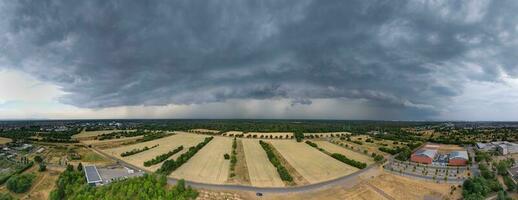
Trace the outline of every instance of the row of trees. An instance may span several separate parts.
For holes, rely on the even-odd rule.
[[[193,147],[190,147],[188,151],[179,156],[176,160],[170,159],[171,160],[166,160],[162,165],[157,171],[159,173],[167,175],[169,174],[184,164],[200,150],[214,138],[212,137],[207,137],[200,143]]]
[[[176,186],[169,188],[167,186],[167,177],[153,174],[150,175],[146,174],[144,176],[113,182],[106,186],[94,187],[87,185],[84,174],[80,170],[76,171],[71,167],[67,167],[67,170],[60,175],[55,189],[50,193],[50,200],[73,199],[95,200],[100,199],[140,199],[145,200],[150,199],[167,199],[180,200],[195,199],[198,195],[197,191],[189,187],[185,187],[185,182],[182,180],[178,181]]]
[[[183,146],[180,146],[175,149],[166,153],[159,155],[152,159],[144,162],[144,166],[148,167],[159,163],[167,159],[177,153],[183,150]]]
[[[274,166],[277,170],[278,173],[280,177],[283,181],[291,182],[293,181],[293,177],[289,174],[288,170],[283,166],[273,151],[273,147],[269,144],[261,140],[259,142],[262,147],[265,151],[269,160]]]
[[[347,158],[346,156],[338,153],[334,153],[330,156],[342,162],[357,168],[362,169],[366,168],[368,164],[361,162],[351,159]]]
[[[121,157],[131,156],[132,155],[152,149],[159,146],[159,144],[157,144],[151,147],[149,147],[145,146],[144,148],[140,149],[135,149],[121,153]]]
[[[230,176],[232,177],[236,174],[234,172],[235,170],[235,166],[237,162],[237,140],[234,136],[232,147],[232,151],[230,157],[230,168],[231,172]]]

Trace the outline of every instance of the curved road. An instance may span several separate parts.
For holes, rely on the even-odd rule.
[[[271,193],[287,193],[306,192],[336,186],[347,184],[352,182],[357,181],[358,176],[366,172],[373,170],[380,170],[377,168],[381,165],[379,163],[375,163],[375,164],[345,176],[330,180],[313,184],[299,186],[287,187],[258,187],[243,185],[219,184],[212,184],[202,183],[185,180],[186,185],[190,186],[194,188],[216,190],[223,190],[246,191],[250,192]],[[91,148],[95,151],[105,156],[117,161],[120,164],[130,168],[137,169],[150,173],[153,172],[143,169],[142,169],[124,161],[109,155],[95,148]],[[168,184],[176,184],[178,179],[168,177]]]

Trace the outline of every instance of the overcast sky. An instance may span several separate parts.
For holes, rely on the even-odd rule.
[[[323,1],[289,0],[237,1],[170,1],[116,1],[102,0],[94,1],[39,0],[35,1],[0,1],[0,119],[123,118],[299,118],[324,119],[439,120],[518,120],[518,1],[511,0],[491,1],[418,1],[327,0]]]

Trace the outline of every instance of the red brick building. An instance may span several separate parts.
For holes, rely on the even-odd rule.
[[[433,160],[437,153],[437,150],[433,149],[419,149],[421,150],[417,150],[416,152],[412,154],[410,159],[414,162],[427,164],[431,164]]]
[[[467,165],[467,163],[469,159],[467,151],[456,151],[449,153],[449,160],[448,164],[452,166],[463,166]]]

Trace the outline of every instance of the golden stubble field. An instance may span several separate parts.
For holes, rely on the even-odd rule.
[[[265,187],[283,187],[284,185],[283,181],[280,178],[276,169],[270,162],[265,152],[259,143],[259,140],[253,139],[242,139],[249,175],[252,186]]]
[[[308,181],[311,183],[315,183],[333,179],[350,174],[358,170],[357,168],[345,164],[327,155],[304,143],[299,143],[293,140],[268,140],[282,155],[288,162],[292,166]]]
[[[203,141],[204,138],[208,136],[185,133],[180,132],[176,132],[176,134],[171,136],[141,143],[134,144],[110,149],[101,150],[107,154],[127,162],[138,167],[151,171],[154,171],[160,167],[162,163],[157,164],[146,168],[143,164],[145,161],[150,160],[154,158],[159,155],[169,152],[182,145],[185,148],[168,159],[176,158],[183,153],[188,150],[189,147],[194,146]],[[121,153],[135,149],[141,149],[145,147],[151,147],[157,144],[160,145],[152,149],[129,156],[125,157],[120,156]]]
[[[370,164],[374,163],[374,161],[371,157],[345,148],[331,143],[327,141],[312,141],[314,142],[320,147],[331,153],[339,153],[351,159],[353,159],[357,161],[363,162],[369,165]]]
[[[192,181],[197,182],[217,184],[223,184],[227,181],[229,174],[230,160],[224,160],[224,154],[227,153],[231,155],[232,139],[228,137],[213,137],[215,138],[199,151],[186,163],[169,175],[170,177],[177,178],[181,178]]]
[[[0,145],[6,144],[12,142],[12,139],[8,138],[0,137]]]
[[[262,199],[269,200],[299,200],[297,199],[318,200],[322,199],[331,200],[355,199],[362,200],[387,200],[391,199],[402,200],[442,199],[451,200],[461,199],[461,189],[458,188],[453,194],[450,194],[452,184],[439,184],[422,180],[415,180],[379,171],[377,175],[370,176],[357,179],[357,183],[346,184],[304,193],[284,194],[266,196]],[[254,194],[250,193],[245,199],[254,199]]]

